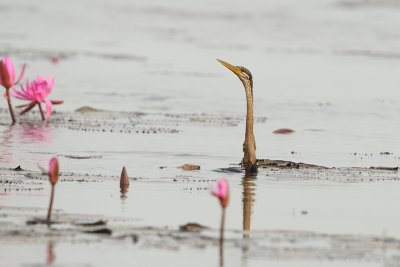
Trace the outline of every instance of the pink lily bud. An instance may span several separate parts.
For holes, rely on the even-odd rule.
[[[15,76],[15,70],[13,65],[11,61],[8,57],[4,57],[0,62],[0,81],[1,85],[8,89],[12,87]]]
[[[8,57],[4,57],[0,62],[0,84],[7,89],[9,89],[15,85],[15,84],[19,83],[22,78],[23,75],[25,70],[25,64],[23,67],[19,76],[18,80],[14,82],[15,76],[15,69],[13,64],[10,58]]]
[[[49,170],[48,174],[50,183],[54,186],[58,181],[59,175],[59,165],[57,157],[52,157],[49,164]]]
[[[220,201],[221,206],[224,208],[228,205],[229,197],[229,188],[228,183],[226,179],[220,179],[216,182],[218,183],[211,188],[211,193],[219,199]]]
[[[120,186],[121,192],[122,194],[126,194],[128,192],[129,184],[129,178],[125,167],[123,167],[120,178]]]

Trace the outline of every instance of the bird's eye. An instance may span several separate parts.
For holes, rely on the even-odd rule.
[[[250,78],[248,74],[244,72],[242,74],[244,78],[249,79]]]

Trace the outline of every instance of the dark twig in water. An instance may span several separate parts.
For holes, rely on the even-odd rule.
[[[16,168],[15,168],[11,170],[18,171],[24,171],[24,168],[23,170],[19,164]]]
[[[74,225],[86,227],[101,226],[103,226],[107,224],[107,221],[103,220],[96,220],[98,221],[90,222],[75,222]]]

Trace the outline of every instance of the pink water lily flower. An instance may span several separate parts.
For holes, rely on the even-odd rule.
[[[13,64],[10,58],[8,57],[4,57],[0,62],[0,83],[6,90],[5,97],[7,100],[9,109],[13,124],[16,123],[16,120],[12,106],[10,97],[9,92],[10,89],[21,81],[22,77],[23,77],[26,65],[24,64],[17,80],[15,82],[15,69]]]
[[[21,115],[29,111],[37,105],[38,105],[43,120],[46,120],[41,106],[42,101],[46,105],[46,109],[47,117],[50,117],[52,112],[52,105],[57,104],[61,104],[64,102],[61,100],[48,100],[47,97],[53,89],[54,85],[54,78],[51,77],[47,79],[39,75],[35,80],[30,83],[27,79],[25,87],[21,85],[21,91],[16,90],[12,91],[12,96],[18,99],[31,101],[31,103],[19,106],[17,107],[25,109],[21,111]]]
[[[228,183],[226,179],[222,179],[218,180],[216,185],[214,185],[211,189],[211,193],[219,199],[222,207],[224,208],[227,206],[229,199],[229,188]]]

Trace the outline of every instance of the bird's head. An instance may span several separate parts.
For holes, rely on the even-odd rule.
[[[241,66],[235,66],[228,63],[222,60],[218,59],[217,59],[220,63],[237,75],[240,80],[245,84],[250,84],[252,88],[253,86],[253,81],[251,72],[246,68]]]

